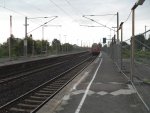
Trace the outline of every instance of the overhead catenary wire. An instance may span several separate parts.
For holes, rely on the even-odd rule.
[[[139,35],[143,35],[148,32],[150,32],[150,29],[144,32],[145,33],[137,34]],[[136,36],[137,36],[137,35],[136,35]]]
[[[6,7],[6,5],[2,6],[1,4],[0,7],[4,9],[12,12],[21,16],[25,17],[28,16],[24,14],[15,10],[11,9]],[[35,23],[33,20],[28,20],[30,21],[34,23]],[[36,23],[36,24],[37,24],[38,23]]]
[[[45,12],[43,11],[38,7],[30,3],[25,0],[23,0],[23,2],[29,5],[33,8],[37,10],[39,12],[43,12],[41,13]],[[37,24],[35,21],[31,20],[30,21]]]
[[[135,39],[136,41],[143,45],[147,48],[150,49],[150,47],[147,45],[143,43],[137,39]]]
[[[115,32],[118,32],[113,29],[107,26],[107,25],[112,19],[112,18],[118,14],[103,14],[101,15],[83,15],[83,17],[88,19],[100,25],[102,25],[102,26],[107,28]],[[108,21],[106,25],[105,23],[105,25],[96,21],[93,19],[86,17],[88,16],[92,16],[90,17],[95,16],[110,16],[113,15],[113,17],[112,16],[111,20]]]
[[[104,25],[107,25],[110,21],[111,23],[111,20],[118,14],[105,14],[101,15],[83,15],[86,16],[92,16],[90,17],[95,16],[112,16],[112,18]]]
[[[84,15],[83,16],[83,17],[92,21],[102,26],[107,28],[116,32],[115,30],[103,24],[98,22],[93,19],[89,18]]]
[[[83,15],[86,16],[105,16],[114,15],[118,15],[116,14],[104,14],[102,15]]]
[[[111,19],[110,17],[110,21],[109,19],[108,21],[105,25],[109,24],[113,19],[116,15],[113,15]]]
[[[102,26],[97,26],[85,25],[81,25],[79,26],[90,27],[104,27]]]
[[[68,4],[72,7],[71,3],[67,0],[65,0]]]
[[[34,5],[30,3],[25,0],[23,0],[23,2],[31,6],[32,8],[37,10],[38,11],[42,13],[45,11],[40,8],[36,6],[35,7],[35,3]],[[31,20],[29,21],[31,21],[35,23],[37,23]],[[37,18],[37,17],[36,16],[36,18]]]
[[[19,12],[6,7],[0,6],[1,7],[12,12],[22,16],[25,17],[27,16]],[[35,21],[31,20],[28,21],[30,21],[36,24],[37,24]]]
[[[28,34],[32,32],[45,25],[53,20],[59,16],[53,16],[55,17],[50,20],[39,26],[35,28],[26,34]]]
[[[11,9],[7,7],[6,6],[6,1],[4,0],[3,7],[1,4],[0,7],[1,7],[15,13],[23,16],[28,16],[15,10]],[[23,0],[23,2],[33,7],[35,8],[33,9],[39,10],[37,11],[43,12],[41,9]]]
[[[28,16],[24,14],[14,10],[6,7],[7,6],[0,6],[2,8],[10,11],[17,14],[25,17],[26,16]]]
[[[58,5],[52,0],[49,0],[50,4],[51,3],[61,11],[68,16],[73,20],[74,20],[70,14],[69,14],[62,8]]]
[[[121,22],[120,26],[117,30],[117,31],[120,30],[122,25],[128,21],[131,15],[132,11],[131,10],[125,21]]]
[[[78,10],[80,9],[78,9],[71,4],[68,0],[65,0],[68,5],[76,12],[77,12],[82,15],[84,14],[80,11]]]
[[[131,10],[127,18],[124,22],[124,23],[128,21],[131,15],[132,11]]]
[[[8,8],[6,6],[4,1],[4,5],[2,6],[1,4],[0,7],[4,8],[5,9],[15,13],[24,17],[27,17],[28,15],[23,14],[23,13],[20,12],[12,9],[14,9]],[[38,10],[38,11],[43,12],[39,7],[35,6],[27,2],[25,0],[23,0],[23,3],[25,3],[31,6],[32,6],[32,9],[34,7],[34,9]],[[35,21],[32,20],[28,20],[30,21],[37,24]],[[5,0],[4,0],[5,1]],[[33,14],[32,14],[33,15]]]
[[[128,15],[126,20],[122,22],[121,23],[118,29],[116,30],[119,31],[120,30],[122,25],[128,21],[131,15],[132,11],[130,11],[129,15]]]
[[[43,12],[39,7],[35,6],[35,3],[34,5],[30,3],[25,0],[23,0],[23,2],[29,5],[33,8],[37,10],[38,11],[43,13]]]

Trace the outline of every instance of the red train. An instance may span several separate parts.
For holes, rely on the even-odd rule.
[[[92,55],[99,55],[99,54],[101,50],[101,44],[99,43],[100,44],[94,43],[92,45],[91,51]]]

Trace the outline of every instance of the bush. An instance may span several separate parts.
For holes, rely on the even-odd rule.
[[[150,57],[150,52],[148,51],[136,51],[136,52],[135,54],[137,58],[144,58],[149,59]]]
[[[123,49],[122,54],[123,58],[130,58],[130,50],[126,49]]]

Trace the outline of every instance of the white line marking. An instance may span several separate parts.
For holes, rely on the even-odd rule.
[[[117,64],[118,63],[115,63],[118,68],[121,72],[127,79],[128,80],[130,81],[138,96],[148,111],[150,111],[150,109],[146,103],[141,96],[138,91],[134,84],[125,73],[121,70]]]
[[[80,80],[73,86],[72,90],[76,90],[76,88],[81,82],[89,73],[90,72],[85,72]]]
[[[96,59],[94,62],[95,64],[99,62],[99,59]]]
[[[75,113],[79,113],[85,100],[87,95],[92,83],[93,83],[94,80],[101,65],[103,59],[102,58],[96,70],[92,79],[87,87],[85,92],[76,110]],[[100,56],[102,55],[101,53]]]

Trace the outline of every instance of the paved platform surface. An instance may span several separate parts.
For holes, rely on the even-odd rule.
[[[40,56],[26,57],[22,57],[15,59],[11,58],[13,59],[5,58],[0,58],[0,66],[2,66],[14,64],[20,63],[27,62],[35,60],[38,60],[48,58],[57,56],[59,55],[50,55],[48,56]]]
[[[28,62],[36,60],[45,59],[55,57],[63,56],[71,54],[81,53],[82,52],[87,52],[85,51],[76,51],[72,52],[59,54],[44,55],[38,56],[23,57],[14,58],[8,59],[10,58],[0,58],[0,66],[10,65],[20,63]]]
[[[36,113],[148,113],[138,97],[137,96],[136,92],[123,76],[118,70],[117,68],[110,58],[104,53],[100,56],[86,69],[65,88],[42,108]]]

